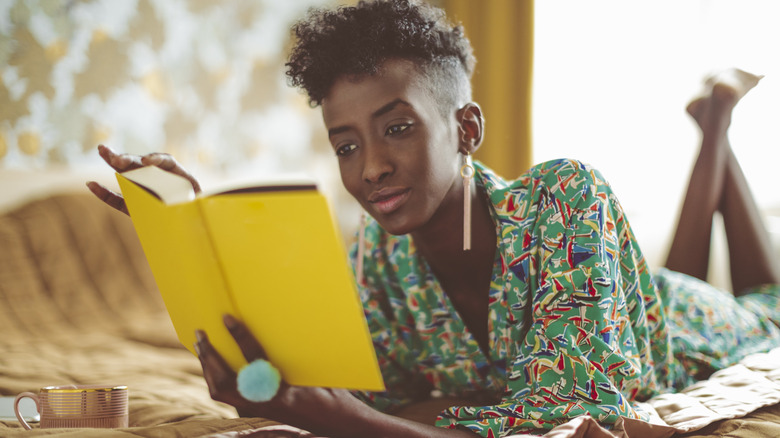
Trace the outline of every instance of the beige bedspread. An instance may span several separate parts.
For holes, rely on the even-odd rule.
[[[112,432],[116,436],[201,436],[224,431],[256,428],[273,423],[260,419],[237,419],[234,410],[211,400],[202,377],[198,360],[179,344],[140,248],[131,223],[127,218],[102,205],[89,194],[57,196],[32,203],[0,216],[0,395],[8,396],[50,385],[81,384],[127,385],[129,393],[129,429]],[[0,422],[0,436],[29,436],[44,434],[42,430],[22,431],[16,421]],[[105,430],[83,430],[69,436],[109,436]]]
[[[299,436],[292,430],[263,430],[273,423],[264,419],[237,419],[233,408],[211,401],[196,358],[179,345],[129,220],[87,194],[52,196],[23,206],[0,217],[0,395],[8,396],[50,385],[79,384],[128,385],[130,397],[129,428],[114,430],[22,430],[15,421],[0,422],[0,436],[24,436],[53,435],[71,437],[167,437],[230,436],[283,437]],[[753,357],[737,368],[719,373],[707,383],[690,389],[686,394],[662,397],[651,402],[663,419],[680,430],[698,429],[685,437],[729,437],[780,436],[780,350],[768,355]],[[444,401],[434,401],[405,408],[399,415],[431,423]],[[584,423],[559,436],[599,436]],[[721,419],[741,415],[748,411],[755,411],[739,419]]]

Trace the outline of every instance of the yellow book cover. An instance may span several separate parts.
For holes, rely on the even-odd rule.
[[[256,337],[286,382],[293,385],[333,387],[378,391],[385,389],[345,251],[325,198],[313,185],[268,186],[242,189],[208,196],[195,197],[188,180],[151,166],[116,175],[130,215],[180,341],[194,354],[195,329],[204,329],[217,350],[234,370],[239,370],[246,362],[232,337],[223,325],[222,315],[228,312],[243,321]]]

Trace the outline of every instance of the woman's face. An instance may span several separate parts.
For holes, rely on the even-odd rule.
[[[424,79],[408,60],[388,60],[377,75],[357,78],[341,78],[335,82],[322,104],[323,116],[330,140],[338,159],[342,181],[349,193],[389,232],[396,235],[414,232],[425,226],[443,206],[456,206],[463,187],[459,182],[458,126],[453,113],[451,121],[445,120],[425,84]]]

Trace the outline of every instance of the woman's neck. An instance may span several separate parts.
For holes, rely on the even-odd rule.
[[[412,235],[417,249],[425,259],[458,314],[486,357],[490,357],[489,328],[488,319],[490,286],[496,250],[496,226],[492,220],[488,198],[474,186],[471,191],[472,201],[472,249],[463,251],[462,231],[463,203],[459,203],[461,212],[445,211],[445,223],[432,222],[429,233],[417,233]]]
[[[471,188],[472,208],[471,220],[472,249],[463,250],[463,201],[439,211],[423,229],[411,234],[416,248],[425,259],[443,286],[465,282],[487,287],[489,286],[489,276],[492,271],[496,248],[496,226],[492,218],[488,199],[479,187],[474,184]],[[488,276],[487,281],[483,284],[486,271]]]

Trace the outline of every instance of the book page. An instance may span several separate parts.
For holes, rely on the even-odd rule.
[[[173,205],[194,200],[198,197],[203,197],[231,193],[294,190],[315,190],[317,186],[317,181],[302,174],[288,174],[265,177],[241,178],[218,183],[209,188],[204,188],[200,194],[196,195],[190,181],[185,178],[154,166],[147,166],[122,173],[123,176],[150,191],[167,205]]]
[[[254,192],[288,190],[312,190],[316,189],[318,185],[316,180],[301,173],[296,173],[292,174],[278,174],[266,176],[260,176],[244,177],[226,180],[215,184],[207,188],[204,187],[200,197],[204,197],[231,193],[244,192]]]
[[[183,177],[159,168],[155,166],[147,166],[122,173],[124,177],[149,190],[153,193],[166,204],[172,205],[195,200],[195,193],[190,181]]]

